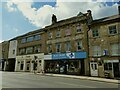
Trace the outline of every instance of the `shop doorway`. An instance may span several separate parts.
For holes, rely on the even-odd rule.
[[[113,63],[113,65],[114,77],[120,77],[119,72],[119,63]]]
[[[60,73],[63,74],[67,74],[67,65],[65,61],[61,61],[60,64]]]
[[[97,62],[90,62],[91,75],[92,76],[98,76],[98,66]]]

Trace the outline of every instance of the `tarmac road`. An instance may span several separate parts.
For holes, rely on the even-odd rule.
[[[118,84],[105,82],[94,81],[88,80],[83,80],[71,78],[59,77],[54,77],[43,75],[37,75],[32,73],[20,72],[2,72],[2,88],[118,88]]]

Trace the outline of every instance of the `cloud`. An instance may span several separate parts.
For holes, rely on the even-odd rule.
[[[70,17],[75,16],[80,12],[87,13],[85,12],[89,9],[93,11],[92,12],[94,19],[103,17],[112,15],[117,14],[117,4],[115,4],[112,6],[105,6],[104,3],[98,2],[93,2],[95,3],[91,2],[60,2],[60,0],[56,0],[56,5],[57,6],[53,7],[49,5],[45,5],[42,7],[38,9],[34,8],[31,7],[31,6],[33,3],[33,1],[31,0],[31,2],[11,2],[7,5],[11,11],[14,11],[15,7],[14,10],[11,6],[14,4],[16,5],[18,10],[22,12],[22,13],[29,21],[31,23],[37,27],[43,27],[47,25],[50,25],[51,23],[51,16],[53,13],[57,16],[58,20],[60,20],[65,19]]]
[[[4,42],[2,41],[4,40],[0,40],[0,43]]]
[[[14,3],[12,2],[8,2],[7,5],[8,11],[11,12],[18,10],[14,7]]]

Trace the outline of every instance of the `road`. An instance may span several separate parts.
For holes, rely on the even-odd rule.
[[[41,75],[36,75],[31,73],[19,72],[2,72],[2,88],[118,88],[118,84],[112,83],[103,82],[95,81],[88,80],[84,80],[69,78],[60,77],[56,77]]]

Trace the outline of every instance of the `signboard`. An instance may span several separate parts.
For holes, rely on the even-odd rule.
[[[104,56],[108,55],[108,50],[103,50],[103,54]]]
[[[70,52],[72,53],[68,52],[70,53],[62,53],[52,54],[52,59],[72,59],[76,58],[77,59],[82,58],[86,58],[87,57],[86,52]]]

